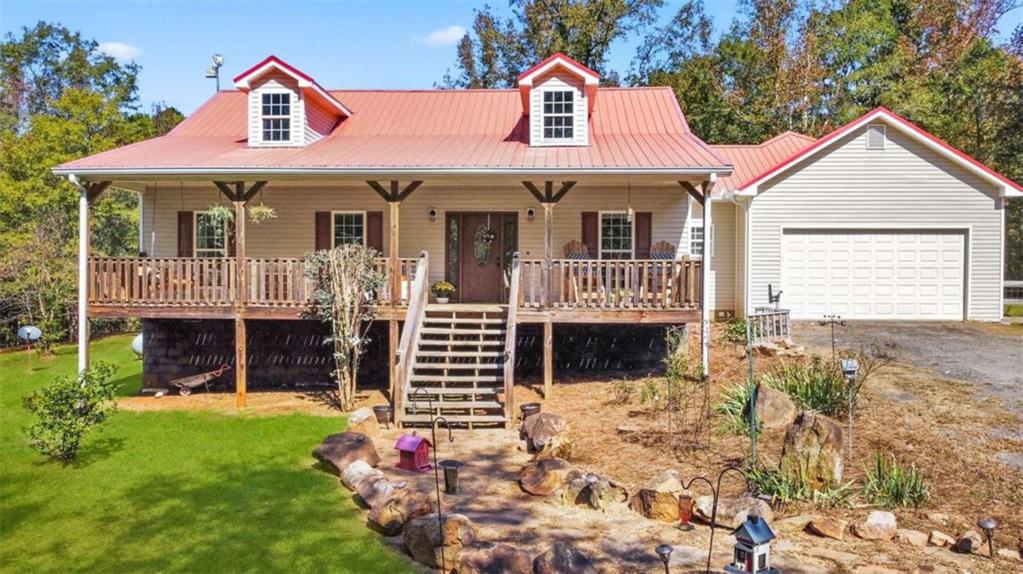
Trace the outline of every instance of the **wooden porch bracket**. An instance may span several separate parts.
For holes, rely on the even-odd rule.
[[[563,181],[559,190],[554,192],[554,181],[545,181],[542,192],[537,185],[529,181],[522,181],[524,186],[544,208],[544,265],[542,270],[541,297],[542,306],[546,309],[550,306],[550,296],[552,287],[551,278],[552,262],[554,258],[554,247],[553,242],[554,230],[553,207],[578,183],[574,181]]]
[[[247,190],[244,181],[227,182],[215,181],[214,184],[231,202],[239,202],[246,203],[266,186],[267,181],[255,181]]]
[[[696,200],[699,204],[704,205],[705,203],[705,195],[703,189],[698,188],[688,181],[679,181],[678,183],[688,192],[691,197]]]
[[[560,189],[556,192],[553,191],[553,181],[544,181],[544,189],[542,192],[533,182],[527,181],[521,182],[533,196],[542,204],[557,203],[575,186],[577,182],[573,181],[562,182]]]
[[[111,185],[111,181],[103,181],[99,182],[92,182],[85,184],[87,197],[89,204],[94,201]]]
[[[386,188],[377,181],[368,181],[365,182],[372,188],[386,201],[390,203],[400,203],[419,187],[423,182],[418,180],[412,181],[402,190],[399,181],[393,180],[389,181],[389,189]]]

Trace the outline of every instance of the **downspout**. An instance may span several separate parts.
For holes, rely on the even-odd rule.
[[[79,231],[77,319],[78,323],[78,374],[83,372],[89,367],[89,328],[87,312],[88,296],[88,267],[89,245],[89,205],[88,190],[79,180],[75,174],[70,173],[67,180],[79,191]]]

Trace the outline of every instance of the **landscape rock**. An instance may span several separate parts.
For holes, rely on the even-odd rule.
[[[897,529],[895,533],[895,540],[902,543],[918,547],[923,547],[927,545],[928,541],[928,536],[926,533],[915,530],[907,529]]]
[[[752,514],[758,515],[769,523],[773,521],[773,513],[768,503],[758,498],[747,496],[743,496],[736,498],[719,498],[715,525],[732,529],[736,528]],[[707,495],[696,498],[693,515],[710,525],[713,511],[713,496]]]
[[[810,531],[817,535],[839,540],[843,540],[848,523],[844,520],[837,518],[825,516],[815,516],[809,523],[807,527]]]
[[[379,437],[379,425],[377,422],[376,417],[371,408],[367,407],[363,407],[353,412],[349,417],[349,422],[348,431],[364,434],[372,438]]]
[[[595,510],[602,510],[615,503],[623,503],[629,499],[628,490],[623,486],[605,477],[598,477],[598,480],[592,484],[588,484],[581,492],[581,503],[586,505]]]
[[[672,522],[679,519],[678,499],[684,490],[677,471],[673,470],[665,470],[637,491],[633,496],[629,505],[631,509],[650,519]]]
[[[882,566],[876,565],[861,565],[863,566],[858,566],[853,569],[853,574],[901,574],[903,571]]]
[[[959,535],[953,546],[955,552],[963,554],[968,554],[980,548],[983,543],[982,537],[975,530],[968,530]]]
[[[435,510],[432,499],[426,495],[409,488],[395,490],[392,497],[372,507],[369,514],[369,521],[377,529],[387,535],[392,536],[400,533],[407,522],[415,518],[429,514]]]
[[[451,569],[460,562],[460,555],[464,547],[475,542],[477,535],[475,526],[466,516],[459,514],[441,514],[443,536],[438,530],[438,514],[430,513],[413,519],[406,523],[403,534],[403,542],[412,559],[429,567],[441,568],[444,563]]]
[[[457,567],[459,574],[533,574],[533,561],[527,553],[508,544],[498,543],[477,543],[462,549]]]
[[[598,574],[595,565],[587,556],[571,545],[565,542],[556,542],[551,549],[537,557],[533,563],[533,574]]]
[[[797,515],[775,521],[770,525],[772,530],[776,533],[788,533],[801,531],[805,530],[813,518],[811,515]]]
[[[373,468],[366,462],[358,459],[346,467],[341,474],[341,482],[350,490],[357,491],[358,485],[364,481],[384,477],[384,475],[380,470]]]
[[[357,483],[355,490],[359,497],[369,508],[373,508],[394,497],[395,493],[394,485],[385,477],[380,476],[378,477],[370,477]]]
[[[376,467],[380,463],[380,458],[371,439],[365,434],[354,432],[343,432],[327,436],[323,441],[313,452],[313,456],[318,460],[333,467],[335,473],[339,474],[353,462],[360,460],[365,462],[372,467]]]
[[[954,546],[956,540],[950,536],[942,532],[936,530],[932,530],[929,535],[928,544],[932,546],[943,547],[949,547]]]
[[[860,538],[866,540],[891,540],[894,536],[897,529],[897,523],[895,515],[890,512],[877,510],[879,511],[872,511],[864,521],[854,525],[853,529],[855,534]]]
[[[528,450],[538,453],[536,458],[561,458],[567,460],[571,458],[571,441],[568,435],[569,431],[569,425],[563,417],[556,414],[542,412],[525,417],[520,428],[520,438],[526,441]]]
[[[1018,561],[1023,561],[1023,556],[1019,551],[1008,548],[1001,548],[996,551],[996,555],[1002,558]]]
[[[773,357],[778,355],[783,350],[780,346],[774,343],[765,343],[767,342],[758,344],[753,347],[754,352],[765,357]]]
[[[528,493],[540,496],[545,496],[554,492],[566,482],[572,469],[568,462],[559,458],[546,458],[533,461],[524,466],[520,475],[520,486]]]
[[[795,420],[798,412],[794,402],[786,393],[763,384],[758,384],[755,396],[756,419],[762,423],[764,429],[771,430],[784,428]],[[747,403],[746,412],[748,417],[749,406]]]
[[[949,522],[949,517],[947,514],[935,512],[926,514],[928,520],[940,526],[947,526]]]
[[[784,477],[794,481],[800,481],[813,491],[841,483],[843,468],[842,450],[844,446],[843,431],[838,423],[822,415],[811,412],[801,412],[786,430],[779,468]]]

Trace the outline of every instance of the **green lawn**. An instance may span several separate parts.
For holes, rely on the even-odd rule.
[[[103,429],[87,438],[75,464],[67,467],[47,461],[30,449],[22,432],[30,417],[21,404],[22,397],[58,374],[74,371],[75,347],[63,347],[55,359],[35,363],[29,372],[25,353],[0,354],[0,572],[80,571],[109,572],[168,570],[194,572],[273,571],[404,572],[410,567],[365,527],[363,514],[336,479],[314,468],[310,452],[324,435],[341,430],[343,419],[302,415],[256,417],[206,413],[164,412],[117,412]],[[141,386],[140,365],[130,351],[130,337],[117,336],[93,342],[93,358],[116,362],[122,393],[133,393]]]
[[[1023,305],[1019,304],[1008,304],[1010,305],[1005,305],[1004,314],[1005,317],[1023,317]]]

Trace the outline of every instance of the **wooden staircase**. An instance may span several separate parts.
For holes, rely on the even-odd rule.
[[[508,309],[505,305],[481,304],[432,304],[426,306],[419,330],[411,372],[405,389],[404,410],[399,420],[407,426],[428,425],[433,416],[442,416],[453,426],[504,426],[506,422],[505,388]]]

